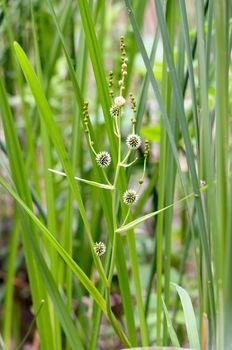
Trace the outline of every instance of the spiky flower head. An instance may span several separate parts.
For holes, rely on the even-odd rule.
[[[120,108],[119,108],[114,105],[112,105],[110,109],[110,114],[113,118],[117,118],[119,116]]]
[[[129,189],[125,191],[123,195],[123,200],[126,205],[132,205],[137,201],[138,197],[138,196],[135,190]]]
[[[114,102],[114,106],[118,108],[120,108],[125,105],[126,101],[124,98],[125,97],[120,96],[116,96],[118,97],[115,97]]]
[[[105,151],[101,151],[103,152],[99,152],[96,156],[96,160],[99,166],[103,168],[105,168],[109,166],[111,162],[111,157],[109,153]]]
[[[139,136],[136,134],[131,134],[127,136],[126,143],[129,149],[134,150],[138,149],[141,145],[141,140],[140,136]]]
[[[100,241],[101,242],[95,242],[93,247],[96,255],[100,257],[101,256],[105,253],[106,249],[106,247],[104,243]]]

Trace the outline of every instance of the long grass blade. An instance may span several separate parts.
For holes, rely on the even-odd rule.
[[[185,317],[185,322],[187,330],[190,346],[193,349],[200,350],[200,345],[199,336],[197,328],[197,323],[192,304],[191,300],[187,292],[181,287],[176,284],[172,283],[175,287],[179,295],[182,305]]]
[[[75,176],[74,178],[79,181],[95,187],[100,188],[111,190],[113,189],[113,186],[104,184],[98,183],[97,182],[84,179],[80,178]],[[51,168],[47,169],[51,172],[52,172],[56,174],[61,175],[66,177],[66,174],[63,172],[58,171],[54,169],[49,169]]]
[[[167,308],[163,299],[162,298],[163,307],[166,319],[168,331],[170,336],[171,341],[173,346],[178,347],[180,347],[180,344],[178,338],[171,321]]]

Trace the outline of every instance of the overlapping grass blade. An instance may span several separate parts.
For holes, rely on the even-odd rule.
[[[190,46],[189,33],[187,14],[186,9],[185,2],[180,0],[179,1],[180,12],[181,18],[181,22],[183,30],[183,34],[185,43],[186,55],[187,56],[188,72],[189,80],[191,89],[192,99],[193,117],[194,123],[194,127],[196,142],[198,150],[198,155],[199,153],[199,128],[197,114],[197,101],[195,83],[193,67],[192,55]]]
[[[91,236],[90,228],[83,203],[80,193],[79,189],[75,181],[72,168],[70,163],[62,140],[57,126],[53,118],[52,113],[49,106],[42,89],[37,77],[27,57],[22,49],[19,44],[15,43],[15,50],[19,60],[21,66],[27,81],[30,87],[35,99],[41,116],[45,122],[47,126],[50,133],[50,136],[57,150],[62,164],[66,172],[66,174],[78,204],[79,208],[86,230],[90,244],[90,247],[95,264],[99,274],[106,287],[108,288],[108,282],[101,262],[94,252],[92,234]],[[125,343],[127,343],[127,340],[120,326],[114,318],[111,320],[115,330]]]
[[[169,308],[170,281],[171,259],[172,217],[173,219],[173,207],[158,216],[157,245],[157,319],[159,319],[159,328],[161,331],[162,321],[162,313],[161,308],[158,304],[162,304],[161,298],[162,292],[162,276],[163,264],[164,266],[164,275],[165,279],[164,286],[164,297],[165,303]],[[175,189],[176,177],[176,166],[175,162],[165,128],[162,122],[161,146],[165,142],[164,146],[160,155],[160,170],[159,183],[162,184],[163,200],[158,203],[158,208],[161,208],[166,205],[173,202]],[[162,89],[163,100],[165,104],[167,112],[169,116],[172,129],[176,144],[178,144],[179,128],[179,124],[176,115],[176,111],[175,100],[173,94],[169,71],[165,56],[163,55]],[[165,13],[167,29],[169,34],[171,48],[174,52],[175,42],[175,35],[177,24],[177,5],[175,0],[172,0],[167,2]],[[182,41],[182,37],[179,38],[179,47],[176,65],[178,67],[179,79],[182,80],[184,70],[183,69],[184,53]],[[168,336],[167,323],[164,321],[163,334],[163,346],[168,344],[167,338]],[[162,247],[162,242],[163,238],[165,244],[164,251]],[[166,166],[169,163],[169,171],[167,175]],[[157,335],[158,333],[158,322],[157,324]],[[160,221],[162,221],[162,225],[160,225]]]
[[[103,298],[93,284],[89,279],[70,256],[62,247],[54,237],[54,236],[41,222],[34,214],[31,210],[17,194],[7,183],[1,176],[0,178],[0,182],[3,187],[10,193],[30,217],[33,221],[40,229],[44,236],[51,244],[56,250],[59,254],[72,270],[74,273],[89,292],[92,297],[94,298],[101,308],[104,313],[106,313],[105,303]]]
[[[51,81],[51,78],[53,75],[56,62],[59,57],[59,54],[61,50],[61,46],[59,33],[57,30],[54,34],[54,35],[48,59],[45,69],[44,75],[46,87],[46,90],[49,90],[49,85]],[[61,3],[61,4],[58,17],[59,17],[60,29],[63,33],[67,27],[69,23],[71,13],[72,9],[72,5],[70,1],[65,1]]]
[[[96,81],[99,97],[100,102],[104,113],[106,127],[111,146],[112,158],[116,162],[117,153],[116,150],[116,145],[113,133],[112,122],[109,117],[110,101],[106,79],[99,44],[98,44],[90,9],[89,8],[89,4],[84,0],[77,0],[77,2],[80,12],[87,45],[88,47]]]
[[[7,148],[7,150],[10,166],[12,177],[17,191],[30,208],[32,208],[32,202],[22,155],[10,108],[8,102],[6,92],[1,77],[0,80],[0,97],[2,112],[2,118]],[[38,309],[39,303],[40,300],[45,299],[45,302],[48,302],[48,295],[41,275],[37,269],[33,254],[31,250],[29,239],[30,235],[35,235],[35,225],[22,214],[21,218],[23,226],[23,240],[25,255],[31,287],[33,302],[36,309]],[[53,331],[50,314],[49,314],[48,309],[45,308],[38,318],[37,322],[40,334],[41,345],[48,350],[54,346]]]
[[[191,175],[193,188],[196,195],[196,206],[202,233],[201,236],[208,276],[208,277],[211,282],[209,288],[210,298],[210,304],[212,315],[212,319],[214,319],[215,313],[215,305],[213,287],[213,280],[210,262],[210,253],[208,245],[207,236],[201,200],[200,198],[199,191],[198,182],[194,160],[194,156],[188,132],[187,122],[185,116],[181,90],[179,84],[176,74],[175,67],[171,51],[166,27],[162,7],[160,1],[155,1],[160,28],[163,40],[164,49],[170,73],[170,75],[173,87],[173,92],[176,100],[176,104],[178,119],[180,123],[185,143],[187,160]],[[185,178],[183,178],[179,162],[177,149],[175,143],[172,131],[162,99],[159,90],[157,83],[153,74],[152,68],[139,32],[129,0],[125,0],[125,2],[137,42],[146,67],[148,72],[151,83],[156,96],[167,131],[172,150],[177,166],[182,184],[186,192]]]
[[[84,223],[90,244],[90,247],[92,252],[93,258],[99,273],[102,278],[106,282],[105,274],[101,263],[94,253],[93,248],[93,242],[88,221],[82,199],[80,193],[79,189],[75,181],[73,171],[66,151],[58,128],[53,118],[52,113],[37,77],[27,57],[22,49],[18,43],[15,43],[15,50],[20,63],[22,69],[33,94],[41,116],[46,124],[51,138],[56,148],[62,164],[64,168],[71,187],[74,195],[77,201],[80,213]]]
[[[70,256],[62,247],[54,237],[53,235],[40,221],[17,194],[17,193],[13,191],[4,179],[0,176],[0,184],[9,192],[25,211],[33,221],[40,229],[44,236],[47,241],[49,241],[63,259],[85,287],[93,298],[101,308],[104,313],[108,317],[105,301],[99,292],[91,281],[75,262]],[[39,262],[39,267],[46,281],[51,283],[47,283],[47,287],[51,292],[51,287],[58,300],[58,294],[57,286],[52,285],[51,275],[47,277],[48,273],[48,269],[46,269],[46,265],[42,257],[40,258],[40,252],[35,249],[36,258]],[[125,345],[130,345],[130,343],[127,339],[114,315],[113,318],[113,325],[115,330],[118,334],[120,338],[124,341]],[[30,237],[30,241],[34,249],[34,237]],[[62,309],[60,305],[57,308],[58,314],[62,313]],[[76,337],[78,342],[80,340]]]
[[[137,111],[137,115],[136,132],[139,132],[140,128],[141,128],[142,120],[143,119],[146,105],[146,101],[149,85],[149,78],[148,73],[146,73],[143,83],[139,98],[138,106]],[[157,28],[156,31],[150,55],[150,59],[151,65],[153,65],[156,53],[159,37],[159,32]]]
[[[41,144],[43,156],[43,174],[45,182],[45,189],[46,203],[47,213],[49,209],[49,215],[47,215],[47,225],[48,229],[52,232],[56,232],[56,224],[57,226],[56,218],[55,195],[54,187],[51,174],[47,171],[48,167],[52,167],[52,146],[51,141],[48,134],[45,122],[42,119],[41,124]],[[31,11],[32,27],[33,38],[34,42],[35,58],[36,67],[41,85],[43,84],[43,79],[41,63],[40,59],[40,55],[39,42],[37,32],[37,27],[34,15],[33,6],[32,2],[30,2]],[[61,331],[59,321],[53,307],[51,303],[47,306],[49,307],[52,319],[53,319],[55,332],[55,345],[57,350],[61,350],[62,345],[61,335]],[[45,243],[45,248],[47,252],[49,252],[50,267],[51,273],[56,281],[58,281],[58,275],[57,264],[58,256],[56,251],[52,248],[49,249]]]
[[[144,45],[143,41],[139,32],[137,24],[131,7],[130,0],[124,0],[128,11],[128,15],[130,19],[136,40],[138,46],[143,59],[144,63],[146,67],[150,82],[157,99],[163,120],[167,130],[169,140],[176,163],[179,171],[179,175],[181,179],[183,185],[185,189],[188,187],[184,186],[185,182],[184,178],[183,178],[179,160],[178,152],[170,123],[159,89],[158,84],[154,76],[152,67],[146,51]]]

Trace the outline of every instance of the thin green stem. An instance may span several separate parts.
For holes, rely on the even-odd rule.
[[[131,212],[131,208],[129,207],[125,218],[122,225],[123,227],[125,225],[129,217]]]
[[[111,195],[112,203],[112,214],[113,224],[114,234],[112,246],[112,254],[111,258],[110,267],[108,275],[108,284],[111,285],[112,278],[113,276],[113,272],[115,264],[115,259],[117,247],[117,235],[115,231],[116,231],[117,227],[117,214],[116,210],[117,202],[117,195],[116,191],[118,178],[119,177],[121,158],[121,142],[120,121],[120,115],[119,117],[118,124],[117,124],[119,129],[118,144],[118,159],[115,174],[113,185],[112,196]],[[108,301],[110,302],[110,297]],[[110,293],[110,290],[107,292]]]
[[[120,164],[122,165],[122,164],[126,163],[126,162],[130,156],[131,154],[131,150],[129,150],[125,157],[121,162]]]

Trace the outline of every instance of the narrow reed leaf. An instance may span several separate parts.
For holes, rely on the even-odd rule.
[[[79,8],[82,21],[83,28],[85,33],[86,42],[89,50],[90,56],[97,85],[100,102],[102,107],[105,120],[106,127],[110,142],[111,146],[111,150],[113,161],[116,161],[116,145],[113,133],[112,122],[111,118],[109,118],[110,98],[107,84],[106,79],[106,75],[104,70],[100,47],[97,38],[91,13],[88,1],[82,0],[76,0]]]
[[[52,77],[52,76],[54,72],[55,66],[61,50],[60,35],[59,31],[56,31],[53,38],[52,43],[49,54],[48,60],[46,64],[45,70],[46,88],[47,90]],[[70,16],[72,12],[72,5],[71,1],[66,1],[61,4],[59,11],[58,18],[59,16],[60,31],[62,32],[66,30],[68,25],[69,25]]]
[[[131,222],[126,225],[122,226],[115,231],[118,233],[125,232],[137,226],[147,220],[172,207],[190,198],[194,197],[194,193],[192,193],[184,197],[176,202],[165,207],[159,210],[145,215],[139,218],[138,218]],[[205,187],[204,189],[206,189],[206,185]],[[202,191],[203,189],[203,188],[201,189]]]
[[[180,344],[177,335],[175,331],[171,320],[166,306],[163,298],[162,297],[163,308],[166,319],[167,325],[168,330],[171,341],[173,346],[178,347],[180,347]]]
[[[190,45],[189,31],[187,15],[185,2],[181,0],[179,0],[180,13],[181,17],[181,22],[183,30],[183,34],[185,43],[185,47],[186,51],[188,68],[188,74],[190,83],[192,98],[193,117],[194,125],[194,129],[198,151],[199,154],[199,128],[197,116],[197,104],[196,91],[194,75],[193,66],[192,55]]]
[[[197,328],[197,323],[194,311],[191,300],[187,292],[181,287],[174,283],[171,284],[176,288],[176,289],[179,295],[183,309],[185,318],[185,323],[187,330],[189,341],[190,346],[191,348],[196,350],[200,350],[200,343],[199,336]]]
[[[93,181],[80,178],[75,176],[74,178],[79,181],[95,187],[111,190],[115,188],[114,187],[109,185],[103,184]],[[55,173],[56,174],[61,175],[66,177],[67,175],[63,172],[58,171],[54,169],[49,169],[51,168],[47,169],[51,172]]]
[[[176,103],[177,113],[181,127],[186,148],[186,155],[192,179],[193,187],[197,194],[199,192],[198,187],[198,182],[194,160],[194,156],[189,134],[188,129],[184,108],[181,90],[180,87],[175,68],[174,61],[172,53],[170,46],[169,38],[166,26],[163,12],[161,3],[159,0],[155,0],[157,15],[159,22],[161,34],[162,36],[164,49],[170,73],[171,80],[173,85],[173,92],[176,99]]]
[[[81,110],[83,105],[83,101],[79,85],[77,80],[75,71],[70,57],[67,50],[62,32],[57,20],[57,17],[54,10],[51,0],[47,0],[51,14],[53,18],[54,23],[56,27],[58,36],[59,36],[60,40],[66,59],[68,66],[69,71],[71,79],[73,84],[75,96],[80,109]],[[71,1],[69,0],[67,6],[68,8],[70,5]]]
[[[149,76],[147,71],[146,74],[144,78],[142,88],[139,97],[137,116],[136,131],[138,133],[141,127],[146,105],[146,101],[149,85],[149,80],[150,82]],[[157,28],[156,31],[150,55],[150,61],[152,66],[153,66],[155,58],[157,48],[158,44],[159,36],[159,32]]]

